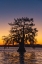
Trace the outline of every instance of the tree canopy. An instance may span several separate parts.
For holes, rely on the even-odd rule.
[[[32,43],[32,45],[36,43],[36,39],[35,36],[36,36],[38,31],[37,28],[33,27],[36,25],[32,22],[34,22],[32,17],[31,19],[30,17],[30,19],[26,17],[24,17],[20,18],[14,19],[14,22],[8,23],[11,27],[10,31],[8,32],[10,32],[8,36],[4,36],[3,39],[4,41],[5,39],[5,44],[10,44],[10,43],[14,45],[15,42],[20,43],[22,43],[23,41],[24,44],[28,42],[30,42],[31,45]]]

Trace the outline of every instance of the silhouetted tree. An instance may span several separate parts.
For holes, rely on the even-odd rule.
[[[24,17],[20,18],[14,19],[14,22],[12,23],[8,23],[11,27],[10,34],[11,36],[9,37],[12,37],[12,43],[13,45],[15,41],[16,42],[19,43],[19,47],[18,51],[21,52],[21,51],[25,51],[24,44],[26,43],[23,43],[29,41],[31,45],[35,44],[36,40],[35,37],[37,34],[38,31],[35,27],[34,29],[35,24],[33,22],[33,18],[30,19],[26,17],[25,19],[25,17],[23,18]]]

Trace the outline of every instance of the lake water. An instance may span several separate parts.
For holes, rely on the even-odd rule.
[[[28,47],[24,48],[26,49],[26,52],[23,54],[18,53],[17,51],[18,47],[11,47],[8,49],[9,48],[3,49],[5,48],[0,47],[0,64],[42,64],[42,48],[35,48],[35,49]]]

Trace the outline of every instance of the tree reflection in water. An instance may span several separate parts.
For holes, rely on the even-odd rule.
[[[24,60],[26,64],[36,64],[36,61],[35,52],[30,52],[26,54],[25,55],[25,60]]]
[[[24,61],[24,53],[22,52],[23,53],[19,53],[19,56],[20,64],[25,64]]]
[[[1,64],[36,64],[37,60],[36,62],[35,52],[27,52],[23,53],[13,52],[7,52],[5,51],[4,53],[2,62],[4,62]]]

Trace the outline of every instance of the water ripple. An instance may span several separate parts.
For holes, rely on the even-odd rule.
[[[38,48],[40,49],[36,48],[36,49],[30,48],[26,48],[26,52],[23,54],[21,54],[16,51],[17,49],[18,48],[14,48],[14,50],[12,49],[8,50],[10,49],[1,50],[0,53],[0,64],[42,64],[42,48]]]

